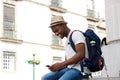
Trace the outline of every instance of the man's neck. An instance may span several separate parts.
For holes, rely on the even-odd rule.
[[[67,38],[71,30],[69,28],[67,31]]]

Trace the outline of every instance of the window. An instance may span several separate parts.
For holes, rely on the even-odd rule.
[[[88,9],[87,10],[87,16],[95,18],[94,17],[94,10]]]
[[[94,0],[87,0],[87,8],[91,10],[94,10]]]
[[[89,24],[88,23],[88,28],[95,30],[93,29],[95,29],[95,25]]]
[[[51,3],[51,5],[57,7],[61,7],[62,5],[61,4],[61,0],[52,0]]]
[[[63,39],[61,39],[54,34],[52,34],[52,45],[55,46],[62,46],[63,45],[62,40]]]
[[[9,38],[13,38],[11,39],[15,38],[15,6],[11,4],[4,3],[3,12],[4,16],[3,17],[3,36]]]
[[[92,17],[94,17],[95,13],[94,12],[94,0],[87,0],[87,16]]]
[[[2,69],[4,71],[9,71],[7,72],[15,71],[15,52],[5,51],[3,51],[2,66],[3,64]]]
[[[62,57],[57,56],[53,56],[53,63],[59,62],[62,61]]]

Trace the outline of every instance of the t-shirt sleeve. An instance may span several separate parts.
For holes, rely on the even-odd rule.
[[[72,39],[75,45],[81,43],[85,43],[85,38],[83,34],[79,31],[75,31],[74,33],[73,31],[72,38]]]

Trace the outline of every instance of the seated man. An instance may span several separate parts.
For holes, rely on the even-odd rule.
[[[67,26],[67,22],[65,22],[63,17],[61,16],[55,16],[51,18],[51,22],[50,27],[52,31],[54,34],[62,39],[65,37],[67,38],[66,44],[65,47],[66,60],[65,61],[56,63],[49,66],[48,67],[51,72],[50,72],[43,76],[41,80],[81,80],[83,77],[83,73],[81,72],[80,61],[83,58],[88,55],[86,45],[85,38],[81,32],[77,31],[73,33],[72,38],[75,45],[76,52],[73,50],[69,42],[69,38],[72,31],[73,30],[70,30]],[[87,70],[87,67],[85,70],[86,72],[90,70]]]

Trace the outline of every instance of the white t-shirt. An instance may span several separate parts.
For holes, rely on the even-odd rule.
[[[74,56],[76,53],[72,48],[70,44],[69,43],[69,38],[72,31],[70,31],[69,35],[68,35],[66,43],[65,48],[66,59],[68,59]],[[79,31],[75,31],[74,33],[73,31],[72,38],[72,39],[75,45],[79,43],[85,43],[85,46],[86,44],[84,35],[80,32]],[[77,69],[81,71],[81,69],[80,62],[77,62],[79,63],[69,65],[68,68],[73,68]],[[87,47],[86,45],[85,47],[85,55],[87,58],[88,54]],[[85,67],[84,71],[88,73],[89,72]]]

